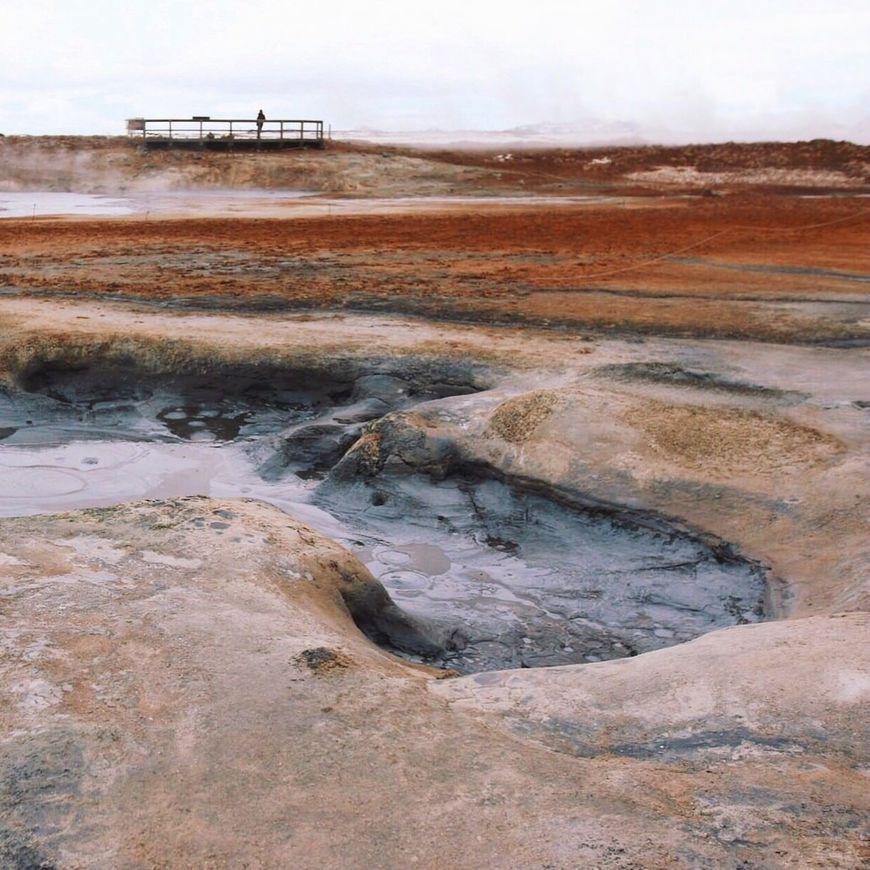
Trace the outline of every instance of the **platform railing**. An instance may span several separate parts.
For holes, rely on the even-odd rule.
[[[229,143],[236,141],[256,141],[296,143],[313,142],[322,142],[324,138],[324,124],[322,120],[300,119],[267,119],[260,122],[255,119],[216,119],[195,116],[191,118],[155,119],[135,118],[127,120],[127,133],[130,138],[147,141],[221,141]]]

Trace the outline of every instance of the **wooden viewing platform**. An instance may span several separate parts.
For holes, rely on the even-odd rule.
[[[287,148],[310,147],[318,148],[324,146],[324,125],[322,120],[298,119],[266,119],[259,130],[257,119],[216,119],[206,116],[194,116],[186,119],[157,119],[135,118],[127,119],[127,134],[130,139],[150,148],[199,148],[217,150],[252,149],[275,150]]]

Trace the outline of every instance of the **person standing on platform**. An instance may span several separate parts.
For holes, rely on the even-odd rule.
[[[257,138],[260,140],[264,121],[267,119],[262,109],[260,109],[257,116],[256,120],[257,130]]]

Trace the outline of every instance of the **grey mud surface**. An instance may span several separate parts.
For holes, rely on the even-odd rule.
[[[552,493],[530,491],[518,481],[496,479],[482,468],[407,466],[368,478],[353,474],[343,456],[372,423],[393,412],[488,388],[489,374],[466,365],[436,369],[403,365],[401,378],[388,362],[373,361],[370,370],[291,371],[251,365],[174,377],[98,365],[45,365],[22,372],[17,387],[0,393],[0,516],[46,513],[122,503],[131,499],[188,495],[247,496],[271,502],[353,550],[422,630],[409,635],[401,618],[392,632],[388,621],[364,628],[376,641],[412,659],[465,672],[598,661],[626,657],[688,641],[713,629],[764,619],[764,575],[759,567],[736,556],[727,545],[694,537],[656,518],[606,511],[593,512]]]

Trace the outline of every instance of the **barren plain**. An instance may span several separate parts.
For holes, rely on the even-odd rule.
[[[0,772],[0,864],[12,867],[468,867],[472,868],[861,867],[867,859],[868,569],[868,148],[832,142],[538,151],[429,151],[329,143],[324,151],[277,154],[145,152],[122,140],[0,138],[0,196],[72,191],[124,200],[129,215],[0,217]]]

